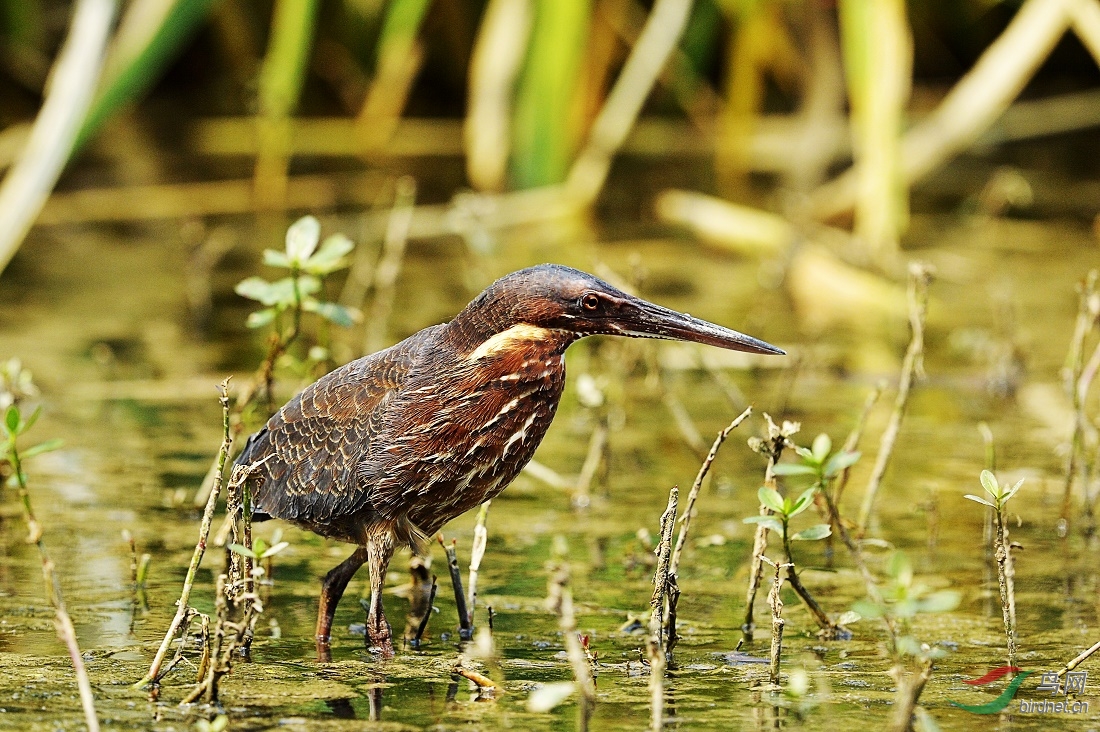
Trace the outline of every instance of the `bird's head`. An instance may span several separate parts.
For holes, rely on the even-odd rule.
[[[785,352],[763,341],[738,332],[649,302],[628,294],[589,274],[561,265],[544,264],[518,271],[497,280],[471,303],[456,320],[480,320],[495,335],[511,331],[517,333],[530,326],[530,334],[538,333],[535,329],[571,334],[567,342],[584,336],[600,334],[687,341],[752,353],[781,355]]]

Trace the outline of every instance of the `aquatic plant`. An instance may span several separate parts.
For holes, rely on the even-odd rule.
[[[897,684],[895,712],[890,729],[899,732],[910,729],[912,717],[921,694],[932,673],[934,661],[946,655],[946,650],[923,642],[912,635],[911,626],[913,619],[920,614],[947,612],[958,606],[961,594],[953,590],[933,590],[927,585],[916,580],[908,556],[897,550],[889,559],[886,570],[889,580],[882,588],[880,600],[868,599],[853,603],[852,610],[863,618],[890,618],[889,626],[899,629],[887,648],[894,664],[890,672]]]
[[[964,497],[993,509],[994,524],[993,543],[994,557],[997,563],[999,591],[1008,649],[1008,666],[1016,666],[1017,640],[1014,583],[1014,566],[1005,519],[1004,509],[1009,500],[1017,493],[1025,479],[1020,480],[1011,488],[1001,486],[995,475],[989,470],[983,470],[980,475],[980,482],[992,501],[968,493]]]
[[[28,484],[28,476],[24,469],[24,461],[37,455],[57,449],[62,443],[55,438],[21,450],[18,445],[19,438],[31,429],[41,413],[40,406],[25,418],[15,400],[6,407],[3,422],[0,426],[0,436],[3,440],[0,467],[7,467],[10,472],[5,481],[6,485],[17,490],[28,531],[27,541],[36,545],[40,558],[48,598],[55,611],[54,625],[59,638],[67,648],[76,678],[88,732],[98,732],[99,728],[91,685],[87,675],[71,618],[68,613],[54,564],[49,555],[44,539],[44,529],[34,512]]]
[[[836,637],[845,633],[824,611],[809,591],[802,583],[798,576],[791,546],[791,541],[810,541],[824,539],[832,533],[829,524],[817,524],[792,534],[790,530],[790,521],[811,506],[818,489],[816,485],[804,491],[796,498],[784,497],[774,488],[763,486],[757,491],[760,504],[770,510],[771,514],[750,516],[743,519],[744,523],[756,524],[779,534],[786,559],[788,583],[803,601],[827,637]]]
[[[321,291],[323,277],[348,266],[347,256],[355,245],[343,234],[331,235],[320,242],[321,225],[314,216],[304,216],[287,229],[284,251],[266,249],[262,257],[265,265],[290,271],[288,275],[272,282],[257,276],[249,277],[236,285],[235,290],[239,295],[260,302],[264,307],[250,314],[246,322],[250,329],[273,325],[266,356],[257,375],[269,413],[274,411],[273,381],[276,362],[287,353],[300,334],[303,313],[314,313],[323,319],[345,327],[356,323],[361,316],[356,309],[315,297]],[[326,348],[320,353],[312,352],[309,358],[315,361],[327,361],[328,355]]]

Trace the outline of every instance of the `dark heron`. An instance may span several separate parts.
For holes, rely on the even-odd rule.
[[[358,548],[323,579],[316,632],[319,655],[326,656],[335,608],[350,579],[365,562],[369,565],[371,596],[366,628],[368,641],[387,655],[393,654],[390,628],[384,616],[381,597],[386,569],[396,546],[418,546],[450,520],[498,495],[532,458],[554,416],[565,382],[564,351],[576,339],[598,334],[688,341],[759,354],[784,354],[782,350],[754,338],[639,299],[581,271],[557,265],[539,265],[510,274],[494,282],[449,323],[428,327],[395,345],[338,368],[304,389],[251,437],[237,464],[256,466],[251,479],[256,520],[277,517]]]

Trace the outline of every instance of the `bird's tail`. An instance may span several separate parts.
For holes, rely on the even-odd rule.
[[[411,551],[415,554],[421,556],[425,556],[429,552],[430,542],[430,537],[421,529],[412,522],[406,515],[396,521],[394,528],[394,532],[398,540],[402,543],[408,545]]]

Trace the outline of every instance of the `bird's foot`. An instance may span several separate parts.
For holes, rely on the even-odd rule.
[[[390,625],[383,616],[378,618],[368,617],[366,625],[366,641],[369,648],[377,652],[384,658],[393,658],[395,654]]]

